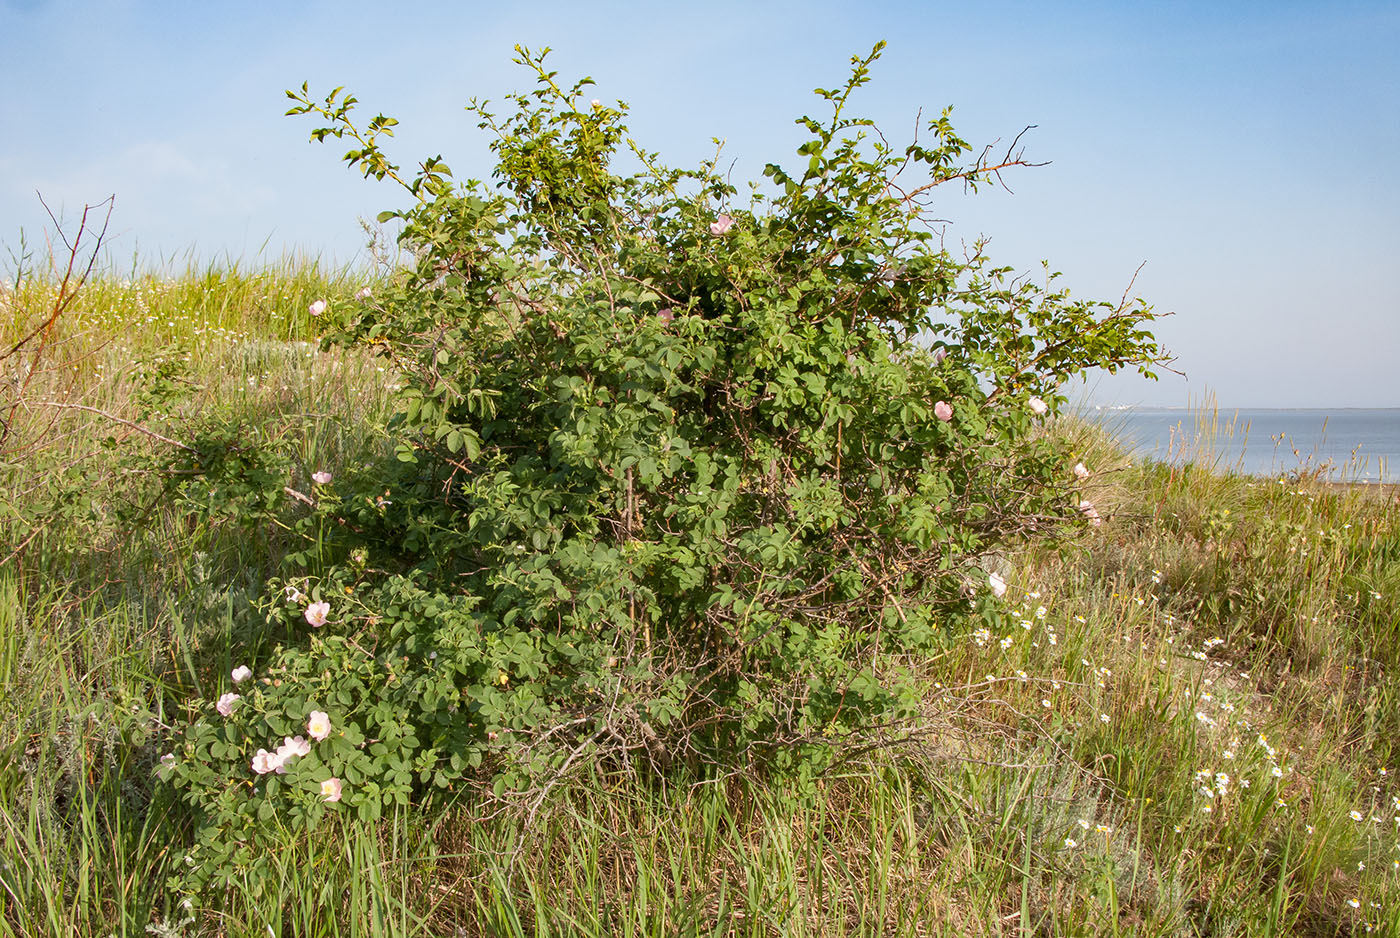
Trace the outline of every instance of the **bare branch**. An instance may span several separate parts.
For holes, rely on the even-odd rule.
[[[47,401],[37,401],[36,405],[65,409],[78,410],[92,413],[114,422],[128,427],[166,444],[191,452],[199,452],[195,447],[165,436],[148,428],[134,422],[94,407],[86,405],[65,402]]]

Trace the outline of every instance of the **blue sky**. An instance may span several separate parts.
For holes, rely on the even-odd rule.
[[[39,241],[48,222],[34,192],[71,218],[84,202],[117,195],[112,252],[125,263],[305,252],[340,261],[355,258],[365,240],[358,221],[403,201],[392,187],[363,181],[338,163],[342,147],[309,145],[310,120],[286,118],[283,90],[309,80],[314,92],[345,84],[361,99],[365,116],[381,110],[402,121],[393,152],[403,164],[441,152],[460,177],[489,175],[489,152],[462,104],[529,86],[528,75],[510,63],[514,43],[550,47],[562,76],[592,75],[600,98],[627,100],[634,136],[678,165],[697,161],[722,137],[737,180],[755,177],[767,161],[788,162],[800,136],[791,119],[819,107],[810,89],[841,82],[851,56],[886,38],[891,45],[857,104],[894,140],[905,140],[917,113],[954,105],[954,127],[973,143],[1007,140],[1028,123],[1027,155],[1052,164],[1009,177],[1014,192],[948,193],[937,206],[953,240],[989,235],[998,261],[1031,270],[1046,258],[1078,295],[1117,298],[1144,261],[1135,289],[1169,317],[1156,330],[1188,376],[1150,384],[1121,377],[1099,381],[1091,392],[1098,401],[1179,405],[1212,391],[1223,406],[1400,406],[1400,180],[1400,3],[758,3],[417,3],[410,7],[353,3],[0,2],[0,242]]]

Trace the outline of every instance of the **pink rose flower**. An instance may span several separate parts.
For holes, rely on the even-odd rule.
[[[343,788],[341,780],[336,777],[332,777],[321,782],[321,792],[322,800],[326,802],[337,802],[341,800]]]
[[[270,753],[265,749],[260,748],[252,760],[251,765],[253,771],[261,776],[277,770],[280,766],[282,761],[277,753]]]
[[[234,704],[241,699],[241,695],[229,692],[224,694],[219,697],[216,703],[216,709],[222,716],[227,717],[231,716]]]
[[[715,221],[710,224],[710,230],[712,235],[719,236],[726,234],[732,226],[734,221],[732,217],[726,214],[720,214]]]
[[[372,296],[372,292],[370,286],[364,286],[354,294],[354,298],[358,301],[362,302],[368,299]]]
[[[327,622],[330,609],[329,602],[323,602],[310,603],[304,614],[306,621],[313,627],[318,628],[324,626]]]
[[[311,316],[315,317],[324,313],[327,308],[327,303],[324,299],[319,299],[310,304],[308,311]]]
[[[277,774],[287,774],[287,764],[295,757],[308,755],[311,749],[310,742],[300,735],[295,737],[284,737],[284,742],[272,756],[277,761],[274,767]]]
[[[279,748],[278,753],[285,759],[292,756],[305,756],[310,754],[312,744],[304,737],[299,735],[295,737],[284,737],[283,745]]]
[[[1094,527],[1102,525],[1102,519],[1092,502],[1088,500],[1082,500],[1079,504],[1079,509]]]
[[[314,740],[321,741],[327,738],[331,731],[331,724],[327,713],[320,711],[312,711],[308,718],[307,731]]]
[[[1003,596],[1007,589],[1007,583],[1002,577],[995,573],[988,574],[988,584],[993,595],[999,598]]]
[[[1031,397],[1028,402],[1029,409],[1037,416],[1042,416],[1048,411],[1048,404],[1038,397]]]
[[[232,681],[237,684],[251,677],[252,673],[251,669],[246,666],[242,665],[235,668],[231,673]]]
[[[1078,462],[1073,468],[1073,473],[1075,477],[1081,481],[1087,479],[1090,474],[1090,472],[1083,462]]]
[[[325,485],[330,483],[333,477],[331,473],[324,471],[317,471],[311,475],[312,481],[319,485]]]
[[[953,408],[951,404],[940,400],[934,404],[934,414],[940,421],[947,422],[951,421],[953,414]]]

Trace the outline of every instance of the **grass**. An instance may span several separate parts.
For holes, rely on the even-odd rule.
[[[1178,464],[1136,464],[1093,427],[1063,421],[1054,426],[1093,472],[1081,485],[1106,522],[1030,543],[1008,558],[1007,629],[957,638],[925,670],[929,688],[923,720],[802,792],[750,776],[655,780],[600,766],[528,819],[467,802],[431,819],[404,810],[374,826],[344,823],[295,840],[246,871],[244,886],[194,908],[168,885],[189,841],[189,817],[154,778],[163,727],[181,722],[181,707],[226,690],[228,669],[260,648],[252,606],[285,545],[274,524],[254,530],[225,516],[195,523],[171,505],[141,455],[159,452],[213,414],[291,454],[299,482],[315,469],[352,473],[384,447],[373,428],[389,407],[395,376],[370,357],[319,351],[310,301],[349,302],[361,275],[294,260],[259,270],[194,266],[174,276],[95,277],[46,337],[42,356],[27,349],[1,362],[11,433],[0,453],[0,751],[0,933],[14,935],[1162,935],[1399,935],[1400,715],[1400,516],[1392,492],[1328,486],[1310,478],[1259,479]],[[38,277],[0,292],[0,335],[7,349],[54,303],[55,278]]]

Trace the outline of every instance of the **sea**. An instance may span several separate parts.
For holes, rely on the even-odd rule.
[[[1083,415],[1100,423],[1138,456],[1176,463],[1195,462],[1223,471],[1270,477],[1305,474],[1340,482],[1375,483],[1400,483],[1400,408],[1273,409],[1169,408],[1100,406],[1088,408]]]

